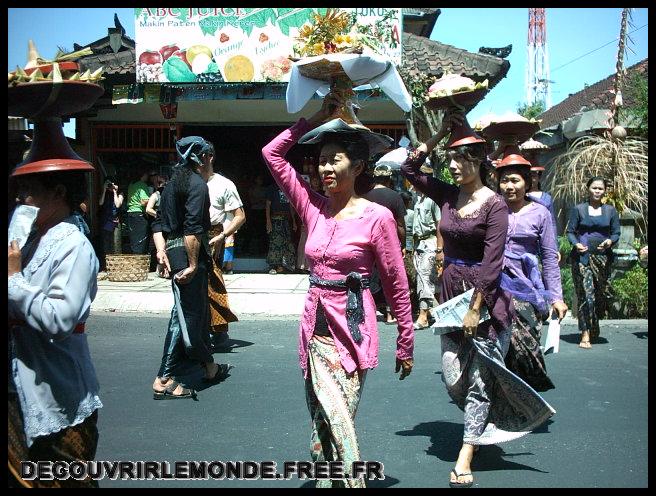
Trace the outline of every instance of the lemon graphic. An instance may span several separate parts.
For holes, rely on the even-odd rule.
[[[243,55],[237,55],[228,59],[224,67],[224,74],[227,82],[251,82],[254,76],[254,66],[251,60],[247,57]]]

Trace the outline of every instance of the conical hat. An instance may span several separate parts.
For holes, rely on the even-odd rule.
[[[509,166],[517,165],[521,165],[530,167],[532,164],[522,156],[518,146],[515,144],[511,144],[506,147],[504,151],[504,157],[496,166],[497,170],[498,169]]]
[[[476,143],[485,143],[485,140],[475,133],[465,118],[463,121],[462,125],[454,124],[450,137],[446,145],[447,148],[453,148],[464,145],[468,145]]]

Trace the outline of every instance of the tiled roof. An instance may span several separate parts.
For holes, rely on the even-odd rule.
[[[424,74],[429,74],[439,77],[445,72],[453,73],[468,77],[478,82],[488,79],[490,88],[494,87],[499,81],[505,77],[510,67],[510,63],[504,59],[485,54],[472,52],[408,33],[403,33],[403,65],[409,69],[411,73]]]
[[[439,11],[441,9],[433,8],[402,8],[402,11],[403,15],[413,15],[426,14],[428,15],[433,14]]]
[[[614,98],[612,93],[615,74],[613,74],[604,79],[586,87],[580,91],[571,95],[561,102],[553,106],[537,118],[542,120],[541,127],[543,129],[559,124],[583,110],[590,110],[603,108],[610,109]],[[648,76],[648,58],[626,69],[628,77],[633,73],[638,72]],[[623,99],[624,105],[631,105],[632,99],[630,94],[623,92]]]
[[[85,57],[80,59],[80,63],[82,71],[90,69],[92,72],[100,67],[104,68],[103,74],[135,74],[136,71],[135,66],[136,58],[134,49],[129,49],[116,53],[102,54]]]

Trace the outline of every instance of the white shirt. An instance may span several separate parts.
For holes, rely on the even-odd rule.
[[[227,178],[219,174],[215,173],[207,183],[210,200],[210,219],[212,225],[217,225],[226,221],[227,213],[243,206],[243,204],[237,191],[235,184]]]
[[[72,216],[52,228],[43,236],[30,261],[20,272],[8,278],[8,302],[9,318],[26,322],[13,328],[10,338],[10,377],[18,395],[24,419],[24,428],[28,447],[32,445],[34,439],[80,423],[103,405],[98,396],[99,386],[88,348],[86,335],[73,333],[75,326],[86,320],[97,291],[98,262],[91,244],[74,223]]]

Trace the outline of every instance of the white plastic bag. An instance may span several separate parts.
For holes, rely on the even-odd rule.
[[[559,350],[560,332],[561,325],[556,315],[549,320],[549,323],[544,348],[544,355],[548,354],[550,350],[553,350],[553,353],[558,353]]]

